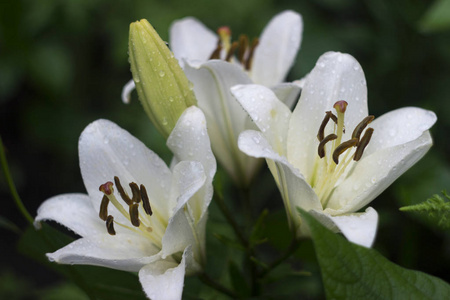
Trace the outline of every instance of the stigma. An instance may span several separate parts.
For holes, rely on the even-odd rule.
[[[141,184],[140,186],[134,182],[129,183],[132,196],[130,197],[123,187],[118,177],[114,176],[114,183],[109,181],[99,186],[99,190],[104,194],[100,205],[99,218],[106,222],[106,226],[107,232],[111,235],[115,235],[116,231],[114,227],[114,224],[145,234],[147,234],[153,231],[152,225],[153,221],[149,218],[153,213],[145,186]],[[110,202],[129,222],[129,224],[118,223],[111,214],[108,213],[108,208]],[[115,186],[122,202],[116,198],[114,194],[114,186]]]
[[[223,26],[217,30],[219,37],[217,46],[211,54],[209,59],[221,59],[230,62],[234,61],[237,62],[247,71],[251,70],[254,53],[255,49],[259,43],[259,39],[255,38],[250,42],[248,36],[243,34],[239,36],[238,41],[232,41],[231,36],[231,31],[229,27]]]
[[[335,114],[331,111],[327,111],[323,120],[318,130],[317,136],[318,142],[317,155],[315,159],[313,172],[310,180],[310,184],[318,196],[322,204],[323,208],[325,208],[335,188],[342,180],[350,170],[353,164],[361,159],[368,144],[372,136],[374,129],[367,126],[375,119],[372,115],[366,117],[357,124],[353,130],[351,137],[347,140],[343,141],[345,130],[344,120],[348,104],[345,100],[341,100],[334,103]],[[330,127],[333,129],[330,134]]]

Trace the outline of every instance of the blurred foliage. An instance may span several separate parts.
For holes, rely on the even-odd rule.
[[[164,39],[168,39],[168,29],[173,20],[192,14],[212,29],[225,25],[230,26],[236,36],[241,33],[256,37],[273,15],[285,9],[292,9],[303,14],[304,32],[301,49],[288,79],[293,81],[307,74],[323,52],[332,50],[350,53],[361,63],[366,75],[369,93],[369,110],[376,116],[403,106],[418,106],[436,111],[438,122],[432,129],[435,145],[423,160],[404,175],[372,204],[379,212],[380,222],[378,236],[374,247],[390,260],[405,267],[417,269],[450,281],[450,237],[448,232],[437,231],[425,223],[420,216],[399,212],[398,207],[422,202],[434,192],[450,188],[450,144],[447,139],[450,128],[450,87],[448,74],[450,67],[449,1],[390,0],[298,1],[289,0],[169,1],[145,0],[126,1],[114,0],[18,0],[0,2],[0,134],[3,138],[14,179],[21,196],[32,215],[42,201],[56,194],[85,191],[78,167],[77,144],[79,135],[87,124],[99,118],[109,118],[139,138],[168,162],[171,158],[163,139],[151,125],[134,94],[130,105],[124,105],[120,99],[121,88],[131,77],[127,57],[129,23],[142,18],[148,19]],[[15,208],[3,180],[0,180],[1,211],[1,235],[0,282],[10,282],[0,292],[9,292],[7,299],[24,299],[26,289],[73,291],[72,296],[79,292],[72,286],[60,283],[64,267],[48,262],[42,252],[36,253],[41,259],[39,264],[29,257],[32,246],[21,241],[21,251],[27,255],[18,254],[16,247],[20,237],[17,228],[25,228],[25,222]],[[274,297],[293,295],[310,299],[324,298],[317,262],[311,241],[304,241],[291,259],[278,267],[266,277],[263,287]],[[290,238],[280,196],[267,169],[254,181],[252,197],[255,218],[267,207],[269,213],[254,233],[257,238],[267,237],[267,242],[257,246],[258,257],[268,263],[289,244]],[[235,281],[246,268],[241,250],[224,246],[217,236],[233,241],[235,237],[213,202],[208,230],[208,274],[230,286],[241,284]],[[218,294],[194,278],[187,278],[185,294],[187,298],[217,298]],[[107,279],[116,271],[84,266],[69,267],[82,272],[88,272]],[[239,196],[232,194],[225,195],[232,210],[239,208]],[[120,271],[120,277],[135,276]],[[230,183],[225,179],[223,184],[226,191]],[[229,270],[238,277],[229,278]],[[32,228],[26,234],[34,236]]]

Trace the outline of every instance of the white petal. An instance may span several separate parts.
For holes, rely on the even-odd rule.
[[[356,211],[368,204],[389,186],[394,181],[419,160],[422,158],[432,145],[432,140],[429,132],[427,130],[417,139],[407,143],[383,149],[363,158],[355,164],[355,168],[341,184],[339,184],[333,193],[325,211],[333,215]]]
[[[284,11],[273,18],[266,27],[261,35],[259,43],[255,50],[251,73],[251,77],[255,83],[271,87],[283,81],[292,65],[299,49],[302,37],[303,27],[302,17],[298,13],[291,11]]]
[[[298,84],[294,83],[281,83],[272,88],[272,90],[280,101],[282,101],[288,108],[292,108],[296,102],[298,100],[301,88]]]
[[[107,234],[92,235],[87,237],[81,238],[62,248],[53,253],[46,254],[51,261],[53,261],[64,264],[71,264],[90,265],[107,267],[120,270],[137,272],[143,266],[160,258],[159,251],[149,240],[149,239],[137,234],[118,234],[114,236]]]
[[[422,135],[424,131],[428,130],[436,122],[437,118],[434,112],[414,107],[406,107],[389,112],[374,120],[369,126],[370,127],[374,128],[374,132],[368,145],[364,152],[364,156],[368,156],[374,152],[382,149],[402,144],[416,139]]]
[[[135,88],[135,84],[133,79],[132,79],[123,87],[122,91],[122,95],[121,93],[122,100],[125,104],[129,104],[131,99],[131,93]]]
[[[139,279],[146,294],[151,300],[174,300],[181,299],[183,290],[186,264],[186,250],[181,261],[178,265],[174,262],[158,261],[145,266],[139,271]]]
[[[114,175],[120,178],[122,185],[128,192],[131,196],[131,191],[128,186],[129,183],[135,182],[139,185],[144,184],[148,193],[152,207],[156,210],[163,216],[168,219],[170,209],[166,200],[168,197],[168,192],[171,180],[171,172],[161,159],[141,142],[126,131],[110,121],[104,120],[99,120],[90,124],[82,133],[79,142],[79,151],[81,171],[86,188],[96,210],[98,212],[103,195],[99,190],[99,186],[109,181],[113,181]],[[121,216],[114,207],[110,205],[111,213],[116,219],[121,220]]]
[[[185,71],[188,78],[193,84],[196,97],[198,101],[198,105],[204,113],[208,126],[208,132],[211,139],[211,145],[216,156],[219,161],[233,178],[237,182],[248,180],[254,171],[254,161],[246,156],[237,149],[237,140],[239,133],[248,128],[247,123],[249,118],[247,114],[233,96],[230,91],[231,87],[237,84],[244,84],[251,83],[250,79],[244,71],[238,66],[222,61],[213,60],[203,64],[198,69],[188,65],[185,66]]]
[[[334,111],[333,104],[339,100],[344,100],[348,102],[348,106],[345,115],[345,126],[347,129],[343,139],[344,141],[351,135],[354,128],[367,114],[367,91],[365,78],[361,66],[351,55],[334,52],[328,52],[320,57],[315,67],[307,77],[298,103],[292,115],[290,122],[288,136],[288,160],[296,167],[300,169],[307,179],[309,179],[313,169],[314,157],[316,157],[318,142],[316,136],[326,111]]]
[[[46,220],[52,220],[72,230],[80,236],[86,236],[96,234],[106,233],[106,229],[105,222],[102,221],[94,209],[88,195],[80,194],[66,194],[53,197],[42,203],[38,210],[35,220],[35,226],[39,226],[38,222]]]
[[[214,32],[210,30],[195,18],[187,17],[186,18],[176,21],[171,25],[170,32],[170,47],[175,56],[183,67],[183,60],[185,59],[189,61],[198,61],[203,62],[209,59],[210,56],[217,46],[218,38]]]
[[[241,104],[243,108],[247,111],[251,118],[263,133],[269,142],[272,148],[280,155],[286,155],[286,143],[289,121],[291,114],[291,112],[285,104],[278,100],[275,94],[270,89],[260,85],[239,85],[232,88],[232,93]]]
[[[291,223],[297,227],[301,224],[300,216],[297,212],[296,207],[300,207],[307,211],[312,209],[321,210],[323,209],[317,196],[299,171],[290,165],[285,158],[278,155],[271,147],[266,139],[261,132],[253,131],[245,131],[240,135],[238,144],[240,149],[249,155],[256,157],[265,157],[267,162],[276,182],[284,201],[288,217]],[[301,229],[296,233],[301,235]]]
[[[378,214],[373,208],[369,207],[364,213],[355,213],[338,216],[331,216],[325,213],[318,211],[311,211],[311,214],[317,218],[320,222],[333,231],[340,231],[349,241],[362,246],[370,248],[374,242],[376,234],[378,221]]]

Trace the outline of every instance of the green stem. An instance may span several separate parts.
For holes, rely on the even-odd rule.
[[[259,274],[259,277],[262,278],[266,276],[274,269],[283,262],[291,256],[298,248],[300,244],[299,240],[294,237],[293,238],[290,244],[286,250],[279,258],[275,260],[270,264],[269,264],[267,268]]]
[[[5,175],[5,178],[11,193],[16,205],[22,214],[28,222],[32,225],[34,220],[27,210],[23,204],[23,203],[19,196],[13,180],[9,169],[4,149],[4,145],[0,136],[0,162],[2,166],[3,171]]]
[[[239,298],[237,294],[233,291],[225,287],[211,278],[205,273],[201,273],[199,276],[199,279],[204,283],[214,289],[234,299]]]

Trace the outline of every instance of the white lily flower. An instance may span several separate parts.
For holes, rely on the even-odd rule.
[[[199,106],[205,113],[208,125],[208,131],[212,141],[212,148],[218,160],[231,176],[235,182],[243,186],[247,186],[260,165],[260,160],[249,157],[240,151],[237,146],[237,140],[240,133],[246,129],[255,129],[247,114],[231,94],[230,89],[233,85],[242,84],[257,83],[273,88],[277,95],[290,106],[297,99],[300,88],[296,84],[290,83],[282,83],[293,63],[300,46],[302,34],[302,19],[300,15],[292,11],[284,11],[273,18],[265,28],[259,40],[255,38],[251,43],[244,34],[235,42],[231,42],[231,30],[226,27],[219,28],[217,35],[191,16],[175,22],[170,28],[170,44],[175,56],[181,63],[189,80],[193,83],[195,93]]]
[[[92,123],[82,132],[79,143],[80,167],[88,195],[80,194],[72,194],[60,195],[47,200],[40,206],[35,222],[38,227],[41,220],[53,220],[72,230],[82,237],[67,246],[47,255],[51,261],[66,264],[81,264],[102,266],[125,271],[139,272],[139,279],[147,296],[152,299],[181,299],[185,274],[192,274],[200,271],[204,265],[205,255],[205,228],[207,217],[207,209],[213,194],[212,180],[216,170],[216,162],[211,150],[203,113],[197,107],[190,107],[183,113],[167,141],[167,145],[174,152],[174,160],[170,169],[159,157],[133,136],[110,121],[99,120]]]
[[[282,103],[270,89],[257,85],[237,86],[231,90],[261,131],[246,131],[240,135],[238,143],[241,150],[251,156],[265,158],[282,195],[291,227],[298,236],[309,234],[295,207],[300,207],[311,213],[326,226],[335,231],[341,231],[350,241],[368,247],[372,245],[375,238],[378,216],[375,210],[369,207],[364,213],[356,212],[368,204],[426,153],[433,143],[428,129],[436,122],[436,116],[433,112],[413,107],[407,107],[395,110],[373,120],[373,116],[368,116],[366,81],[361,66],[353,57],[347,54],[329,52],[320,57],[315,67],[306,79],[299,102],[292,113],[286,105]],[[256,104],[252,99],[260,99]]]

